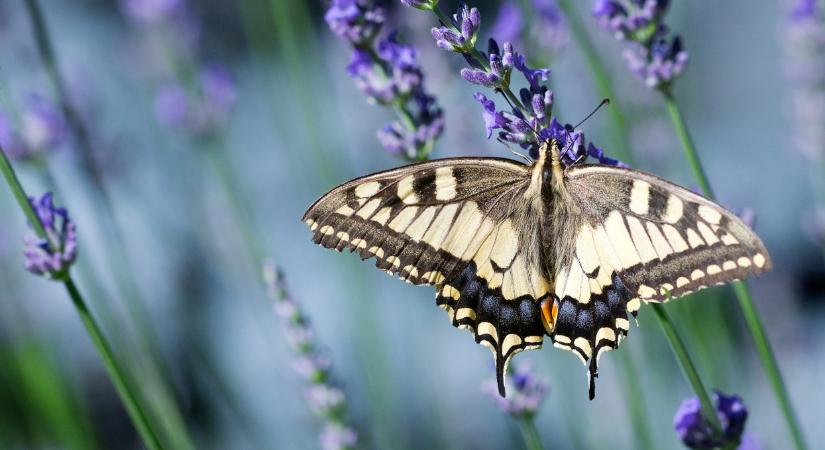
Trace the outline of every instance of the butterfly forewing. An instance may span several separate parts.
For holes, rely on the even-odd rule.
[[[305,214],[304,220],[314,232],[314,240],[324,247],[358,252],[363,259],[375,257],[377,267],[415,284],[435,284],[437,304],[447,311],[454,326],[468,329],[475,335],[476,341],[489,347],[495,356],[500,388],[503,393],[503,376],[508,359],[518,351],[540,347],[544,333],[537,301],[548,295],[549,285],[541,260],[538,221],[531,217],[534,212],[524,195],[530,178],[527,166],[510,160],[487,158],[458,158],[421,163],[356,179],[334,189],[316,202]]]

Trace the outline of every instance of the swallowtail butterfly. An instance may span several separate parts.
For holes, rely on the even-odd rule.
[[[663,302],[709,286],[728,282],[768,270],[772,264],[762,241],[736,215],[704,197],[655,176],[635,170],[602,165],[577,163],[563,168],[557,141],[545,142],[532,165],[501,158],[449,158],[414,164],[352,180],[331,190],[312,205],[303,218],[314,234],[314,242],[328,248],[357,252],[362,259],[375,258],[377,267],[416,285],[435,285],[437,304],[446,311],[453,326],[470,330],[477,342],[490,348],[494,356],[500,395],[505,395],[504,378],[509,359],[519,351],[540,348],[546,335],[556,346],[573,352],[588,366],[589,396],[593,399],[599,356],[616,348],[629,331],[628,313],[635,317],[642,302]]]

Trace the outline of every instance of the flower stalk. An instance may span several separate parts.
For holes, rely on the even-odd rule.
[[[116,222],[112,198],[105,185],[102,172],[96,160],[90,133],[71,99],[64,75],[61,71],[53,43],[38,0],[24,0],[39,55],[48,76],[55,90],[62,114],[78,145],[78,155],[83,169],[94,188],[95,200],[101,207],[98,221],[107,237],[109,264],[117,269],[112,271],[115,283],[138,330],[139,345],[148,355],[145,362],[147,380],[141,383],[156,391],[156,403],[150,405],[162,416],[163,427],[176,445],[182,448],[193,448],[179,408],[169,387],[168,377],[170,372],[166,365],[150,323],[149,315],[139,295],[139,288],[130,274],[135,272],[130,264],[124,244],[125,240]],[[131,380],[133,390],[140,391],[138,383]]]
[[[664,20],[669,4],[663,0],[646,0],[639,2],[596,0],[593,13],[601,26],[612,33],[619,41],[627,41],[630,47],[625,54],[630,69],[650,88],[660,93],[695,179],[704,195],[711,199],[715,197],[683,115],[671,92],[676,79],[683,71],[689,58],[679,36],[671,34]],[[744,281],[734,282],[733,287],[765,372],[769,380],[797,449],[802,449],[806,447],[774,354],[769,342],[750,293]]]
[[[761,319],[748,286],[745,281],[738,281],[733,284],[733,289],[736,296],[766,375],[781,409],[796,449],[803,450],[807,447],[772,347],[768,339]],[[715,199],[712,189],[704,170],[683,116],[677,104],[669,92],[663,92],[664,100],[672,121],[696,180],[705,196],[711,199]]]
[[[124,371],[115,356],[99,325],[89,310],[86,302],[67,269],[55,279],[63,283],[91,339],[103,362],[109,376],[144,444],[151,450],[159,450],[163,448],[140,402],[128,383]],[[3,149],[0,147],[0,170],[16,201],[29,222],[37,237],[42,240],[50,241],[49,235],[39,216],[32,206]]]
[[[679,335],[668,314],[663,305],[658,303],[650,303],[655,313],[671,347],[678,361],[684,375],[687,380],[700,401],[703,415],[713,430],[715,435],[720,435],[722,428],[717,416],[715,410],[705,387],[692,360],[685,344]]]

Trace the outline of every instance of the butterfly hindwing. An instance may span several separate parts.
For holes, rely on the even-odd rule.
[[[324,247],[358,252],[363,259],[375,257],[377,267],[400,276],[413,284],[435,284],[437,304],[447,311],[454,326],[471,330],[477,342],[490,347],[496,360],[500,388],[503,393],[503,377],[508,359],[520,350],[540,347],[544,335],[538,303],[549,294],[549,284],[541,262],[538,221],[531,217],[530,203],[523,195],[529,180],[527,166],[509,160],[489,158],[457,158],[420,163],[360,178],[335,188],[310,207],[303,219],[314,232],[314,240]]]
[[[591,398],[599,354],[617,347],[629,327],[627,312],[635,315],[642,301],[666,301],[706,287],[744,278],[747,274],[763,272],[770,267],[768,254],[758,237],[736,216],[719,205],[688,190],[651,175],[628,169],[595,165],[579,165],[566,170],[566,186],[583,220],[576,231],[574,256],[558,270],[555,287],[559,302],[554,338],[556,345],[573,351],[590,363]]]

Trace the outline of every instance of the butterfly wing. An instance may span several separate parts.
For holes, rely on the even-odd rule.
[[[642,301],[662,302],[710,286],[741,279],[751,273],[761,273],[772,266],[768,254],[759,237],[734,214],[716,203],[688,190],[652,175],[629,169],[597,165],[581,165],[569,168],[565,174],[567,189],[583,219],[575,233],[573,257],[561,267],[556,277],[555,292],[559,299],[554,339],[555,344],[573,351],[589,362],[590,394],[592,399],[599,355],[616,347],[629,328],[627,311],[635,315]]]
[[[447,311],[454,326],[470,330],[478,343],[488,346],[495,356],[500,392],[504,393],[504,373],[510,357],[521,350],[540,347],[544,333],[538,302],[548,295],[549,283],[545,277],[540,254],[538,222],[524,193],[529,181],[529,168],[512,160],[489,158],[457,158],[429,161],[371,175],[348,182],[330,191],[309,208],[303,219],[312,229],[316,243],[340,251],[346,248],[358,253],[364,259],[375,258],[377,267],[415,284],[435,284],[437,304]]]

